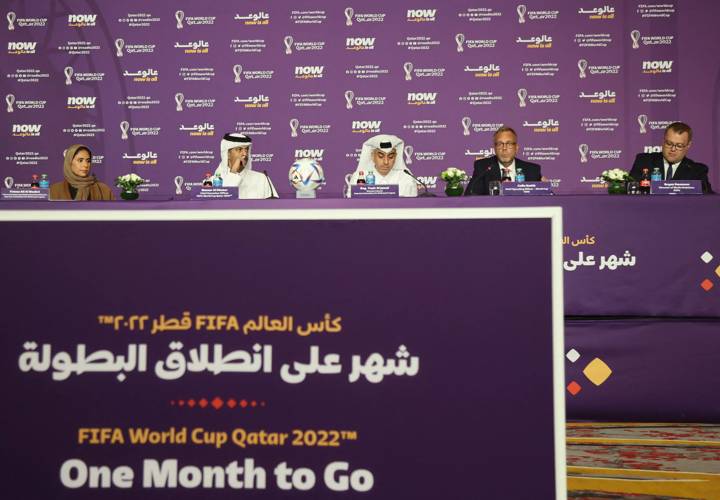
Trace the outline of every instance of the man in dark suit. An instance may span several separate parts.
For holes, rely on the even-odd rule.
[[[630,175],[637,180],[641,179],[643,169],[647,168],[650,175],[655,168],[659,168],[664,180],[701,180],[703,192],[708,193],[712,192],[708,177],[708,167],[701,163],[697,163],[685,156],[692,143],[692,130],[686,123],[676,122],[669,125],[665,130],[661,153],[641,153],[636,156]]]
[[[524,161],[515,157],[518,150],[517,135],[511,127],[501,127],[494,134],[493,138],[495,155],[490,157],[475,161],[473,174],[466,188],[465,195],[485,195],[489,194],[488,186],[491,181],[500,181],[505,178],[515,182],[517,170],[521,168],[527,182],[538,182],[542,178],[540,165]]]

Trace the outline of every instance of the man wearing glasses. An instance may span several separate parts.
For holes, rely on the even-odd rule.
[[[493,138],[495,155],[475,161],[473,174],[466,188],[465,195],[489,195],[489,182],[506,180],[515,181],[517,174],[521,169],[526,182],[539,182],[542,178],[540,165],[524,161],[515,157],[518,150],[517,135],[512,128],[503,126],[495,132]]]
[[[664,140],[661,153],[641,153],[637,155],[630,173],[633,178],[637,180],[641,179],[644,168],[651,174],[655,168],[659,169],[664,180],[701,180],[703,192],[712,192],[708,178],[708,167],[701,163],[697,163],[685,156],[692,143],[692,130],[687,124],[680,122],[674,122],[665,129]]]

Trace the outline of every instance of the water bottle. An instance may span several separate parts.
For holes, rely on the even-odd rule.
[[[213,179],[212,184],[213,187],[222,187],[223,185],[223,181],[221,176],[218,172]]]
[[[374,171],[369,171],[366,177],[366,184],[369,185],[375,185],[375,176],[373,172]]]
[[[42,189],[48,189],[50,185],[49,179],[47,174],[41,174],[41,178],[39,182],[39,187]]]
[[[523,168],[517,168],[516,173],[516,182],[521,183],[525,182],[525,175],[522,169]]]
[[[651,176],[651,181],[661,181],[662,179],[662,173],[661,173],[659,168],[655,167],[657,168],[654,168],[652,173]]]
[[[358,177],[356,183],[357,184],[366,184],[365,175],[364,170],[363,172],[362,170],[358,172]]]

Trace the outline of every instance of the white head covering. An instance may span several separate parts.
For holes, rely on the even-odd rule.
[[[229,172],[228,157],[228,150],[239,147],[247,147],[248,149],[247,161],[243,170],[252,170],[252,158],[251,153],[252,141],[250,137],[241,133],[229,133],[224,135],[220,145],[221,161],[215,173],[225,173]]]
[[[403,155],[404,149],[404,141],[397,136],[385,134],[379,134],[369,139],[363,144],[356,170],[356,172],[362,170],[366,173],[371,170],[377,172],[373,159],[373,154],[375,150],[379,149],[386,153],[390,153],[394,149],[397,155],[391,173],[396,172],[403,172],[406,168]]]

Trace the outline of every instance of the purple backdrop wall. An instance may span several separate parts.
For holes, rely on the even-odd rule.
[[[309,156],[322,159],[331,193],[340,193],[343,175],[354,168],[361,143],[374,132],[394,133],[406,139],[408,165],[433,186],[441,169],[452,165],[470,169],[473,159],[490,154],[491,130],[504,123],[520,131],[521,157],[540,162],[560,193],[603,192],[596,179],[606,167],[629,167],[635,154],[659,144],[664,124],[680,118],[698,129],[690,157],[711,164],[711,181],[718,184],[719,59],[705,55],[720,42],[713,20],[720,14],[720,3],[704,1],[652,2],[529,0],[523,4],[498,0],[433,3],[364,1],[339,3],[328,0],[281,2],[170,2],[65,0],[45,2],[13,1],[5,3],[6,24],[0,31],[3,54],[1,90],[6,102],[2,114],[2,175],[12,175],[19,183],[33,173],[49,173],[52,180],[60,180],[63,148],[75,142],[87,143],[96,153],[98,177],[109,181],[131,170],[150,180],[147,189],[170,194],[176,174],[191,182],[217,167],[219,138],[226,131],[244,131],[255,137],[255,167],[269,171],[282,193],[291,191],[284,179],[293,158]],[[292,137],[291,121],[297,120],[297,137]],[[127,123],[127,139],[122,138],[121,123]]]

